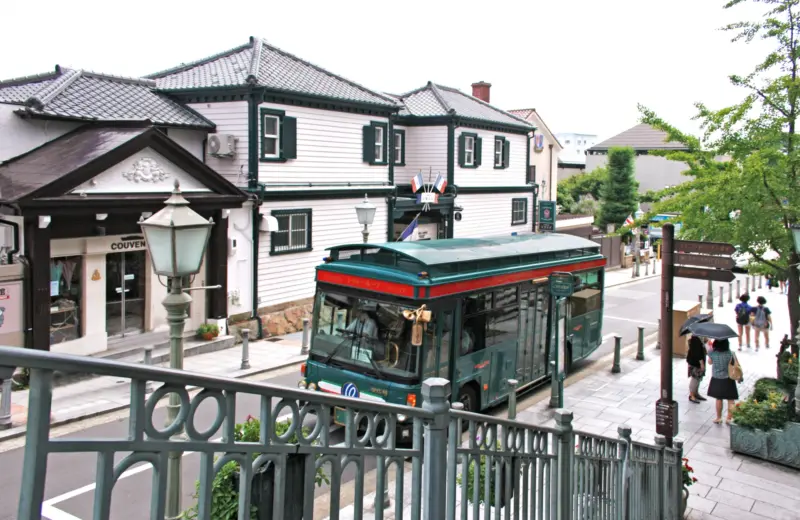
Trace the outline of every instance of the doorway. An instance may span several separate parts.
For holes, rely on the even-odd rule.
[[[123,337],[140,333],[144,330],[145,304],[145,269],[146,263],[145,250],[110,254],[106,255],[106,329],[109,337]]]

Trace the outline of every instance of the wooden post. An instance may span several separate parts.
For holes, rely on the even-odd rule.
[[[661,386],[660,399],[671,403],[673,399],[673,368],[672,364],[673,350],[672,336],[673,326],[673,317],[672,313],[674,281],[674,260],[673,256],[674,248],[674,224],[666,223],[662,228],[662,259],[661,290],[661,326],[660,330],[661,342]],[[672,438],[666,437],[667,446],[672,446]]]

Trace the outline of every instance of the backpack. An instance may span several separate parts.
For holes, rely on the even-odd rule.
[[[744,303],[740,303],[736,309],[736,320],[737,324],[743,325],[747,325],[749,322],[749,314],[747,305]]]
[[[767,328],[768,324],[765,308],[760,306],[755,309],[755,317],[753,322],[753,326],[760,329],[764,329]]]

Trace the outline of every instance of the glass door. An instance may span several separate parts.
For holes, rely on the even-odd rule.
[[[106,264],[106,324],[108,337],[121,337],[142,332],[144,328],[145,290],[144,270],[145,266],[145,251],[134,251],[107,255]]]

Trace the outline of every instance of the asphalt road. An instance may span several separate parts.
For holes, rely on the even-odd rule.
[[[603,330],[604,343],[589,359],[599,358],[613,351],[613,334],[622,334],[624,346],[635,341],[638,327],[642,325],[646,336],[656,331],[660,300],[660,278],[654,278],[610,288],[606,291]],[[53,508],[42,511],[49,520],[70,520],[91,518],[97,460],[95,454],[56,454],[49,457],[45,502],[50,501]],[[152,471],[141,467],[137,472],[118,481],[113,494],[112,510],[114,520],[136,520],[149,517],[148,509],[151,495]],[[23,459],[23,448],[18,448],[0,453],[0,505],[0,520],[11,520],[15,519]],[[88,421],[83,426],[73,426],[64,437],[81,438],[123,438],[127,435],[128,421],[125,412],[119,412],[115,419],[99,418]],[[199,457],[196,453],[183,456],[183,503],[185,507],[194,502],[192,497],[199,472]],[[675,300],[697,300],[697,295],[706,293],[706,282],[691,280],[675,280]],[[244,421],[249,414],[257,415],[260,405],[258,396],[238,395],[236,407],[237,422]],[[293,368],[269,374],[262,380],[274,384],[295,387],[301,375]],[[213,401],[204,403],[199,410],[195,427],[201,431],[210,425],[216,415]],[[156,410],[155,424],[164,424],[165,408]],[[332,431],[334,442],[342,441],[342,430],[333,426]],[[354,477],[352,470],[342,476],[345,483]],[[715,296],[718,300],[719,284],[715,284]],[[374,468],[374,458],[367,466],[367,470]],[[576,364],[575,369],[580,370],[585,363]],[[119,453],[116,460],[124,457],[127,453]],[[317,494],[325,492],[323,488]]]

